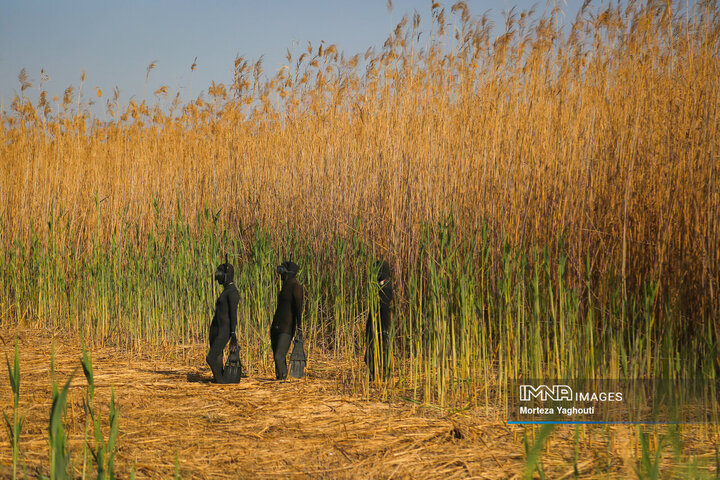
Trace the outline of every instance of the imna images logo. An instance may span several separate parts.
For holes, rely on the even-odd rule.
[[[520,401],[528,402],[535,398],[536,398],[543,402],[549,401],[573,401],[573,391],[568,385],[553,385],[552,387],[545,385],[539,385],[536,387],[532,385],[520,385]]]
[[[520,402],[529,402],[535,399],[541,402],[553,401],[557,402],[564,401],[591,402],[623,402],[623,392],[574,392],[570,386],[566,385],[556,385],[550,386],[542,384],[537,386],[525,384],[519,386]]]

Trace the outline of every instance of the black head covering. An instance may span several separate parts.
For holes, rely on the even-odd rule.
[[[234,281],[234,269],[232,265],[228,263],[227,258],[225,263],[218,266],[215,275],[215,279],[221,284],[226,285]]]
[[[291,261],[286,261],[277,267],[276,271],[280,274],[283,282],[295,277],[299,271],[298,265]]]

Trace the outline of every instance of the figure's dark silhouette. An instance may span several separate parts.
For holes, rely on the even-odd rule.
[[[304,295],[303,288],[298,282],[296,278],[299,268],[296,264],[290,261],[286,261],[277,267],[277,272],[281,277],[282,285],[278,297],[277,305],[270,331],[272,348],[275,367],[276,379],[281,380],[287,378],[287,369],[286,358],[292,338],[296,335],[302,336],[301,329]]]
[[[215,279],[224,289],[216,301],[215,312],[210,328],[209,335],[210,349],[207,355],[206,360],[210,367],[213,374],[213,382],[218,383],[224,383],[223,376],[223,351],[230,338],[236,345],[237,341],[235,331],[237,323],[237,310],[239,302],[239,293],[233,281],[234,273],[233,266],[227,262],[217,267],[215,274]]]
[[[377,281],[379,285],[379,297],[378,310],[373,318],[373,311],[369,313],[366,325],[366,335],[367,347],[365,357],[365,361],[368,366],[370,379],[374,380],[376,372],[376,367],[378,367],[385,377],[387,375],[389,364],[389,336],[391,320],[391,305],[393,298],[393,291],[389,263],[383,260],[380,265]],[[376,352],[380,354],[378,359],[375,358]]]

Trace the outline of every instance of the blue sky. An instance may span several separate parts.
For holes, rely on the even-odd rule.
[[[197,68],[192,77],[192,98],[208,88],[211,81],[229,84],[234,60],[238,54],[253,61],[264,54],[264,70],[272,74],[284,63],[286,48],[300,52],[311,42],[316,49],[322,39],[327,45],[335,43],[346,55],[365,52],[371,46],[381,46],[394,26],[406,13],[420,12],[426,32],[430,17],[430,1],[395,0],[392,15],[386,9],[386,1],[233,1],[170,1],[164,0],[94,1],[0,0],[0,101],[6,111],[14,95],[20,92],[18,73],[25,68],[33,85],[29,97],[36,98],[41,68],[51,77],[45,88],[51,95],[61,96],[66,86],[79,86],[82,69],[86,71],[87,79],[83,87],[84,95],[91,95],[96,85],[105,92],[104,101],[116,85],[120,88],[122,104],[132,96],[153,100],[152,91],[165,84],[173,95],[179,89],[184,100],[189,99],[190,67],[197,56]],[[502,24],[501,12],[515,6],[522,10],[533,6],[542,13],[546,3],[523,0],[468,0],[468,6],[473,17],[487,12],[498,25]],[[569,0],[560,3],[569,22],[573,20],[582,1]],[[146,68],[153,60],[157,62],[145,93]],[[448,11],[454,2],[441,2]]]

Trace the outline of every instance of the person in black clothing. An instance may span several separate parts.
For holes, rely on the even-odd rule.
[[[372,309],[368,316],[366,327],[366,332],[367,348],[365,356],[365,361],[369,369],[370,380],[374,380],[376,367],[379,367],[384,376],[387,374],[389,365],[388,361],[389,351],[390,309],[393,298],[393,291],[392,287],[389,262],[382,260],[377,278],[379,286],[379,301],[378,310],[373,317]],[[376,363],[375,355],[377,351],[381,355]],[[381,345],[375,345],[378,340]]]
[[[233,266],[227,262],[217,267],[215,274],[215,280],[224,288],[216,302],[215,313],[211,324],[209,337],[210,347],[206,360],[212,370],[214,383],[223,383],[223,350],[230,339],[235,345],[237,341],[235,332],[237,321],[237,310],[239,302],[239,293],[233,282],[234,272]]]
[[[282,286],[278,296],[277,307],[270,330],[271,342],[275,366],[276,379],[283,380],[287,377],[287,369],[286,358],[292,338],[297,334],[301,336],[301,324],[303,312],[303,288],[295,278],[299,269],[297,265],[289,260],[277,267],[277,273],[281,275]]]

